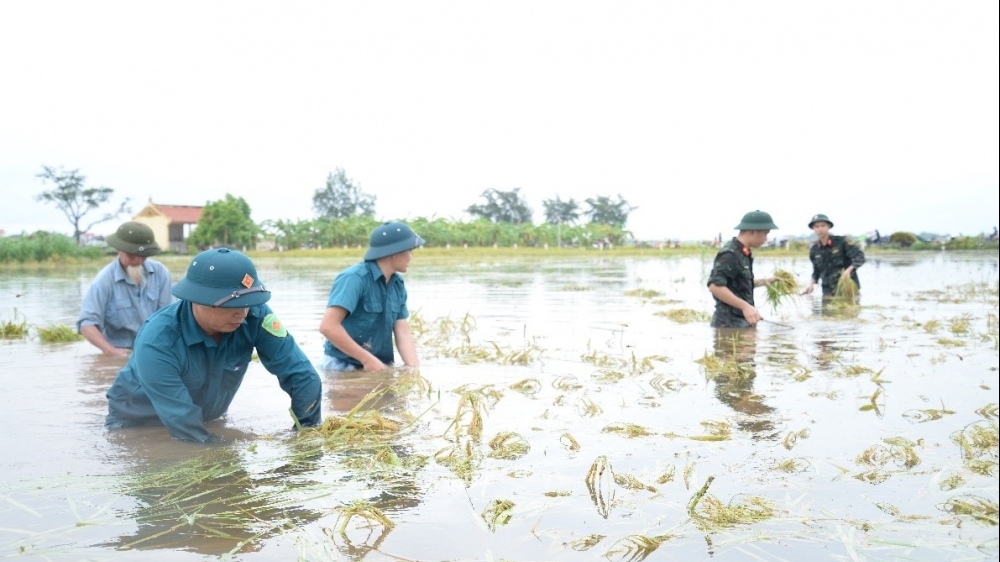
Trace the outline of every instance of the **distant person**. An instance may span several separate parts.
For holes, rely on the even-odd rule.
[[[735,229],[739,230],[738,235],[722,245],[715,258],[707,285],[715,301],[715,310],[711,322],[711,327],[722,328],[743,328],[752,327],[761,321],[762,317],[754,305],[753,288],[773,283],[775,278],[755,279],[753,275],[753,258],[752,249],[758,248],[764,244],[770,231],[778,228],[768,213],[757,210],[746,213]]]
[[[126,222],[104,240],[118,252],[116,258],[98,273],[84,297],[77,325],[78,333],[108,356],[127,356],[132,348],[137,334],[144,321],[154,312],[172,302],[170,274],[162,263],[148,258],[161,253],[150,226],[137,222]]]
[[[821,281],[824,297],[832,295],[841,278],[851,278],[860,289],[860,283],[856,270],[865,263],[865,256],[863,250],[851,240],[843,236],[835,236],[828,233],[833,226],[832,222],[825,214],[818,214],[813,216],[809,223],[809,227],[816,233],[818,239],[810,248],[810,260],[813,266],[812,278],[802,294],[811,294],[817,281]]]
[[[336,371],[347,371],[359,369],[374,371],[386,369],[394,365],[393,339],[405,366],[416,368],[419,364],[414,341],[408,323],[407,293],[401,273],[407,272],[413,250],[426,242],[403,222],[387,222],[372,230],[369,247],[363,261],[349,267],[338,274],[333,282],[325,313],[321,321],[319,331],[326,339],[324,369]]]
[[[202,252],[193,258],[183,279],[173,287],[172,293],[180,299],[151,316],[136,340],[134,351],[108,391],[109,409],[105,426],[110,429],[142,425],[165,425],[172,438],[203,443],[223,441],[206,429],[205,422],[216,419],[225,414],[242,382],[255,350],[264,367],[278,378],[279,386],[291,397],[291,411],[302,426],[315,426],[321,422],[321,383],[315,368],[267,304],[272,293],[260,282],[254,263],[242,253],[225,247]]]

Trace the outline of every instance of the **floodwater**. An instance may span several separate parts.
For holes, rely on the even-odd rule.
[[[102,264],[43,271],[7,268],[0,275],[0,321],[28,321],[28,338],[0,341],[4,393],[0,410],[0,557],[22,560],[553,560],[997,560],[998,257],[996,253],[875,254],[860,271],[862,290],[858,306],[824,306],[819,297],[796,297],[772,310],[756,295],[767,322],[754,331],[717,334],[706,321],[676,322],[666,315],[672,309],[712,312],[705,281],[713,256],[624,257],[598,252],[587,258],[434,257],[417,251],[406,279],[422,360],[421,371],[324,377],[325,416],[344,415],[375,389],[390,387],[363,405],[404,424],[399,434],[348,442],[292,432],[287,397],[261,365],[254,362],[228,414],[209,428],[234,440],[229,446],[212,448],[172,441],[161,427],[105,432],[106,391],[123,361],[102,357],[88,343],[43,344],[36,327],[74,324],[82,294]],[[333,276],[348,260],[260,258],[260,277],[273,289],[272,307],[315,363],[323,356],[318,326]],[[758,277],[783,268],[808,281],[807,258],[774,254],[756,260]],[[187,261],[167,261],[176,281]]]

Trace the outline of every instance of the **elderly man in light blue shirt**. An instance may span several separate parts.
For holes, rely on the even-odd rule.
[[[141,223],[130,221],[121,225],[115,233],[106,237],[106,242],[118,251],[115,260],[102,269],[92,283],[84,298],[77,326],[79,333],[92,344],[106,354],[112,356],[127,356],[132,348],[137,334],[144,321],[154,312],[172,302],[170,274],[162,263],[148,258],[161,252],[150,227]]]

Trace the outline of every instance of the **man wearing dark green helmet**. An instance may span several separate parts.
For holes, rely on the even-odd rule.
[[[407,224],[393,220],[376,227],[371,234],[369,247],[362,262],[355,264],[338,274],[333,283],[327,305],[319,330],[326,339],[324,346],[325,362],[323,368],[332,371],[349,371],[359,369],[376,372],[394,365],[393,341],[406,367],[418,367],[418,360],[415,345],[408,323],[407,293],[401,274],[407,272],[413,250],[425,243]]]
[[[755,326],[762,318],[754,303],[753,288],[772,283],[775,278],[755,279],[753,275],[753,258],[752,249],[760,247],[766,242],[769,231],[777,229],[768,213],[757,210],[745,214],[742,220],[735,228],[740,231],[736,237],[722,245],[716,256],[707,284],[716,304],[711,323],[711,327],[724,328],[745,328]]]
[[[255,266],[247,256],[234,250],[219,248],[200,253],[191,262],[184,277],[171,291],[180,300],[160,310],[148,319],[138,334],[133,352],[107,393],[109,408],[105,426],[110,429],[141,425],[163,424],[175,439],[202,443],[223,441],[205,428],[205,422],[216,419],[225,414],[242,382],[255,350],[266,370],[277,376],[280,387],[291,397],[291,410],[301,426],[315,426],[321,422],[321,383],[315,368],[267,304],[271,294],[258,277]]]
[[[116,259],[102,269],[92,282],[83,300],[77,326],[78,333],[108,356],[127,357],[132,349],[136,335],[145,320],[157,310],[172,303],[170,274],[162,263],[149,258],[159,254],[161,250],[150,227],[138,222],[131,221],[121,224],[116,232],[104,238],[108,245],[117,250]]]
[[[817,240],[810,248],[810,260],[813,265],[813,271],[811,279],[803,294],[810,294],[813,290],[816,283],[821,281],[824,296],[831,296],[840,280],[849,278],[860,288],[860,283],[856,270],[865,263],[865,256],[860,247],[846,237],[832,235],[828,232],[833,226],[832,221],[824,214],[816,214],[811,219],[808,226],[817,234]]]

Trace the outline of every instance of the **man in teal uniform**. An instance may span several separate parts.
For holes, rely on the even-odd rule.
[[[106,395],[110,405],[105,427],[112,429],[140,425],[163,424],[175,439],[202,443],[223,441],[206,429],[205,422],[216,419],[225,414],[242,382],[255,349],[265,369],[277,376],[281,388],[290,396],[292,412],[302,426],[315,426],[321,422],[321,382],[314,367],[266,303],[271,295],[259,279],[254,265],[247,256],[234,250],[219,248],[200,253],[190,263],[185,277],[171,291],[179,300],[160,310],[148,319],[140,331],[128,363],[119,373]]]
[[[812,217],[808,227],[816,233],[818,240],[810,247],[810,260],[813,265],[812,278],[802,294],[811,294],[817,281],[821,281],[824,296],[831,296],[841,278],[851,278],[859,288],[860,283],[856,270],[865,263],[865,256],[860,247],[846,237],[830,235],[829,231],[833,226],[832,222],[825,214],[817,214]]]
[[[376,371],[385,369],[394,365],[393,340],[405,365],[409,367],[419,366],[414,342],[408,323],[407,293],[401,273],[405,273],[412,257],[412,250],[424,244],[424,240],[403,222],[387,222],[374,229],[364,261],[347,268],[335,277],[319,331],[327,340],[324,346],[325,358],[324,369],[339,371],[357,370]]]
[[[761,315],[754,305],[753,288],[772,283],[775,278],[755,279],[753,275],[753,258],[752,249],[760,247],[766,242],[769,231],[777,228],[768,213],[757,210],[745,214],[741,222],[734,228],[740,231],[737,236],[723,245],[717,254],[707,284],[716,304],[716,308],[710,326],[720,328],[743,328],[755,326],[761,319]]]

